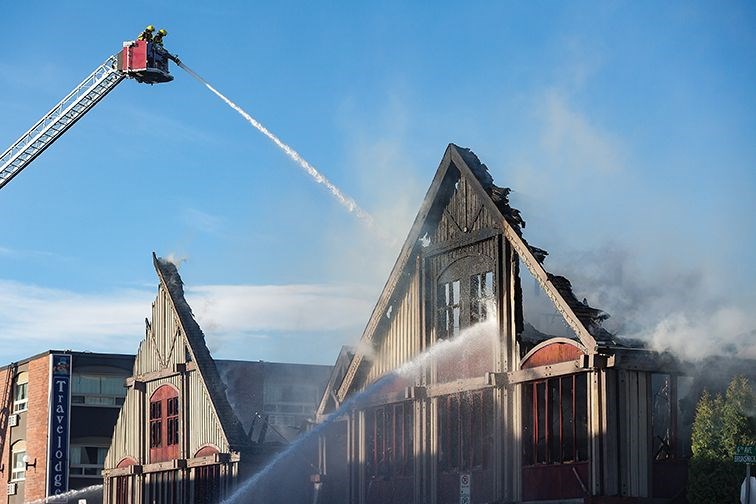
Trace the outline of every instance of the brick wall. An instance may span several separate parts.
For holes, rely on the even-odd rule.
[[[3,447],[1,455],[0,465],[4,466],[3,472],[0,474],[2,478],[2,483],[0,486],[0,502],[7,502],[7,489],[6,484],[9,480],[10,446],[9,436],[10,434],[10,429],[8,426],[5,431],[0,433],[3,440]],[[0,371],[0,394],[3,394],[0,400],[5,400],[5,395],[9,392],[4,389],[8,373],[9,373],[7,368]],[[12,409],[12,403],[7,406]],[[11,387],[13,383],[9,383],[9,387]]]
[[[28,394],[29,400],[27,416],[27,431],[26,435],[27,449],[27,454],[32,463],[36,458],[36,468],[32,467],[26,472],[25,491],[25,500],[42,499],[45,495],[48,428],[49,382],[49,355],[43,355],[29,363],[29,381]]]

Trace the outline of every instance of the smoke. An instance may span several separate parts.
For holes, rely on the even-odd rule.
[[[665,261],[655,263],[626,247],[613,243],[588,252],[562,252],[550,256],[555,264],[547,269],[567,275],[571,280],[578,298],[586,297],[591,305],[607,311],[612,317],[603,326],[618,336],[641,340],[657,351],[668,351],[683,359],[696,361],[712,356],[736,356],[742,358],[756,358],[756,314],[749,307],[749,298],[739,298],[738,293],[729,289],[721,274],[700,264],[696,267]]]
[[[369,227],[372,225],[373,218],[367,212],[360,208],[352,198],[346,195],[323,175],[318,170],[302,157],[299,153],[283,142],[258,121],[252,117],[244,110],[222,94],[195,72],[182,63],[177,64],[212,92],[249,122],[250,124],[267,137],[319,184],[324,185],[336,200],[349,212],[354,214]]]
[[[172,264],[178,268],[185,262],[188,260],[188,256],[182,255],[172,252],[163,258],[166,261]]]

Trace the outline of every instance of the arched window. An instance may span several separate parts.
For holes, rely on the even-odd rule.
[[[13,444],[11,448],[11,482],[20,481],[25,480],[26,462],[25,458],[26,454],[26,442],[22,440]]]
[[[13,413],[19,413],[27,410],[28,402],[28,372],[19,372],[15,378],[14,383],[13,400],[14,398],[13,407]]]
[[[149,409],[149,430],[150,462],[158,462],[178,458],[179,432],[179,409],[178,390],[170,385],[162,385],[151,395]]]
[[[464,257],[454,262],[442,272],[437,281],[436,303],[437,325],[437,339],[444,339],[452,338],[458,335],[461,329],[487,319],[491,315],[487,312],[494,307],[495,297],[494,272],[492,259],[487,256],[479,255],[473,255]]]

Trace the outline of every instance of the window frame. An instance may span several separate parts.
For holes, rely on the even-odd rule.
[[[487,309],[483,309],[489,302],[493,302],[495,311],[497,298],[497,270],[495,261],[489,256],[481,254],[470,254],[462,257],[449,264],[437,277],[435,283],[435,295],[434,304],[436,335],[436,341],[453,338],[461,331],[487,318]],[[459,289],[459,296],[457,300],[454,296],[454,287]],[[475,284],[479,287],[477,292],[473,292]],[[455,325],[455,310],[457,310],[457,320]],[[490,293],[485,290],[490,284]],[[486,316],[480,316],[485,311]]]
[[[28,372],[24,371],[17,374],[13,382],[13,399],[12,414],[16,414],[24,412],[28,410]],[[18,400],[19,391],[23,390],[23,397]]]
[[[71,385],[71,402],[73,406],[101,407],[112,408],[120,408],[124,403],[127,389],[124,382],[127,377],[126,375],[102,373],[102,374],[82,372],[74,372],[72,376]],[[122,393],[115,394],[109,393],[103,393],[103,379],[110,379],[122,381]],[[97,379],[99,392],[86,392],[78,389],[81,378],[90,379]],[[93,399],[88,402],[88,398]]]
[[[365,411],[366,426],[365,437],[367,451],[365,469],[366,476],[370,479],[409,477],[413,476],[414,466],[414,409],[412,401],[402,401],[374,407]]]
[[[100,450],[105,450],[105,457],[110,446],[104,445],[94,445],[90,444],[86,445],[82,444],[71,444],[69,458],[69,477],[91,478],[95,478],[99,479],[102,478],[100,471],[104,468],[104,456],[103,459],[103,464],[85,464],[79,463],[77,464],[73,463],[73,454],[74,450],[80,449],[94,448],[98,450],[98,458],[99,456]],[[87,474],[86,469],[93,469],[97,470],[96,474]],[[76,469],[81,469],[81,472],[77,472]]]
[[[149,437],[147,441],[151,462],[159,462],[178,458],[181,441],[180,429],[181,421],[181,405],[179,389],[170,384],[162,384],[150,396],[147,421]]]
[[[586,373],[573,373],[524,383],[522,387],[522,430],[523,434],[522,459],[522,467],[530,467],[583,463],[590,460],[589,443],[588,406],[588,377]],[[565,395],[565,388],[569,388],[569,394]]]
[[[10,450],[10,483],[16,482],[25,481],[26,466],[26,462],[24,459],[26,456],[26,444],[24,440],[14,442]],[[15,463],[20,460],[20,465]]]

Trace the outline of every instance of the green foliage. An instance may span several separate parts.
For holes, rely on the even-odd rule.
[[[746,377],[738,376],[732,380],[724,397],[718,393],[714,398],[705,390],[698,403],[691,436],[691,447],[692,455],[689,468],[688,499],[691,504],[710,504],[739,502],[740,482],[744,475],[744,465],[733,463],[734,447],[739,444],[749,444],[756,439],[756,431],[749,415],[753,416],[755,399],[753,391]]]

